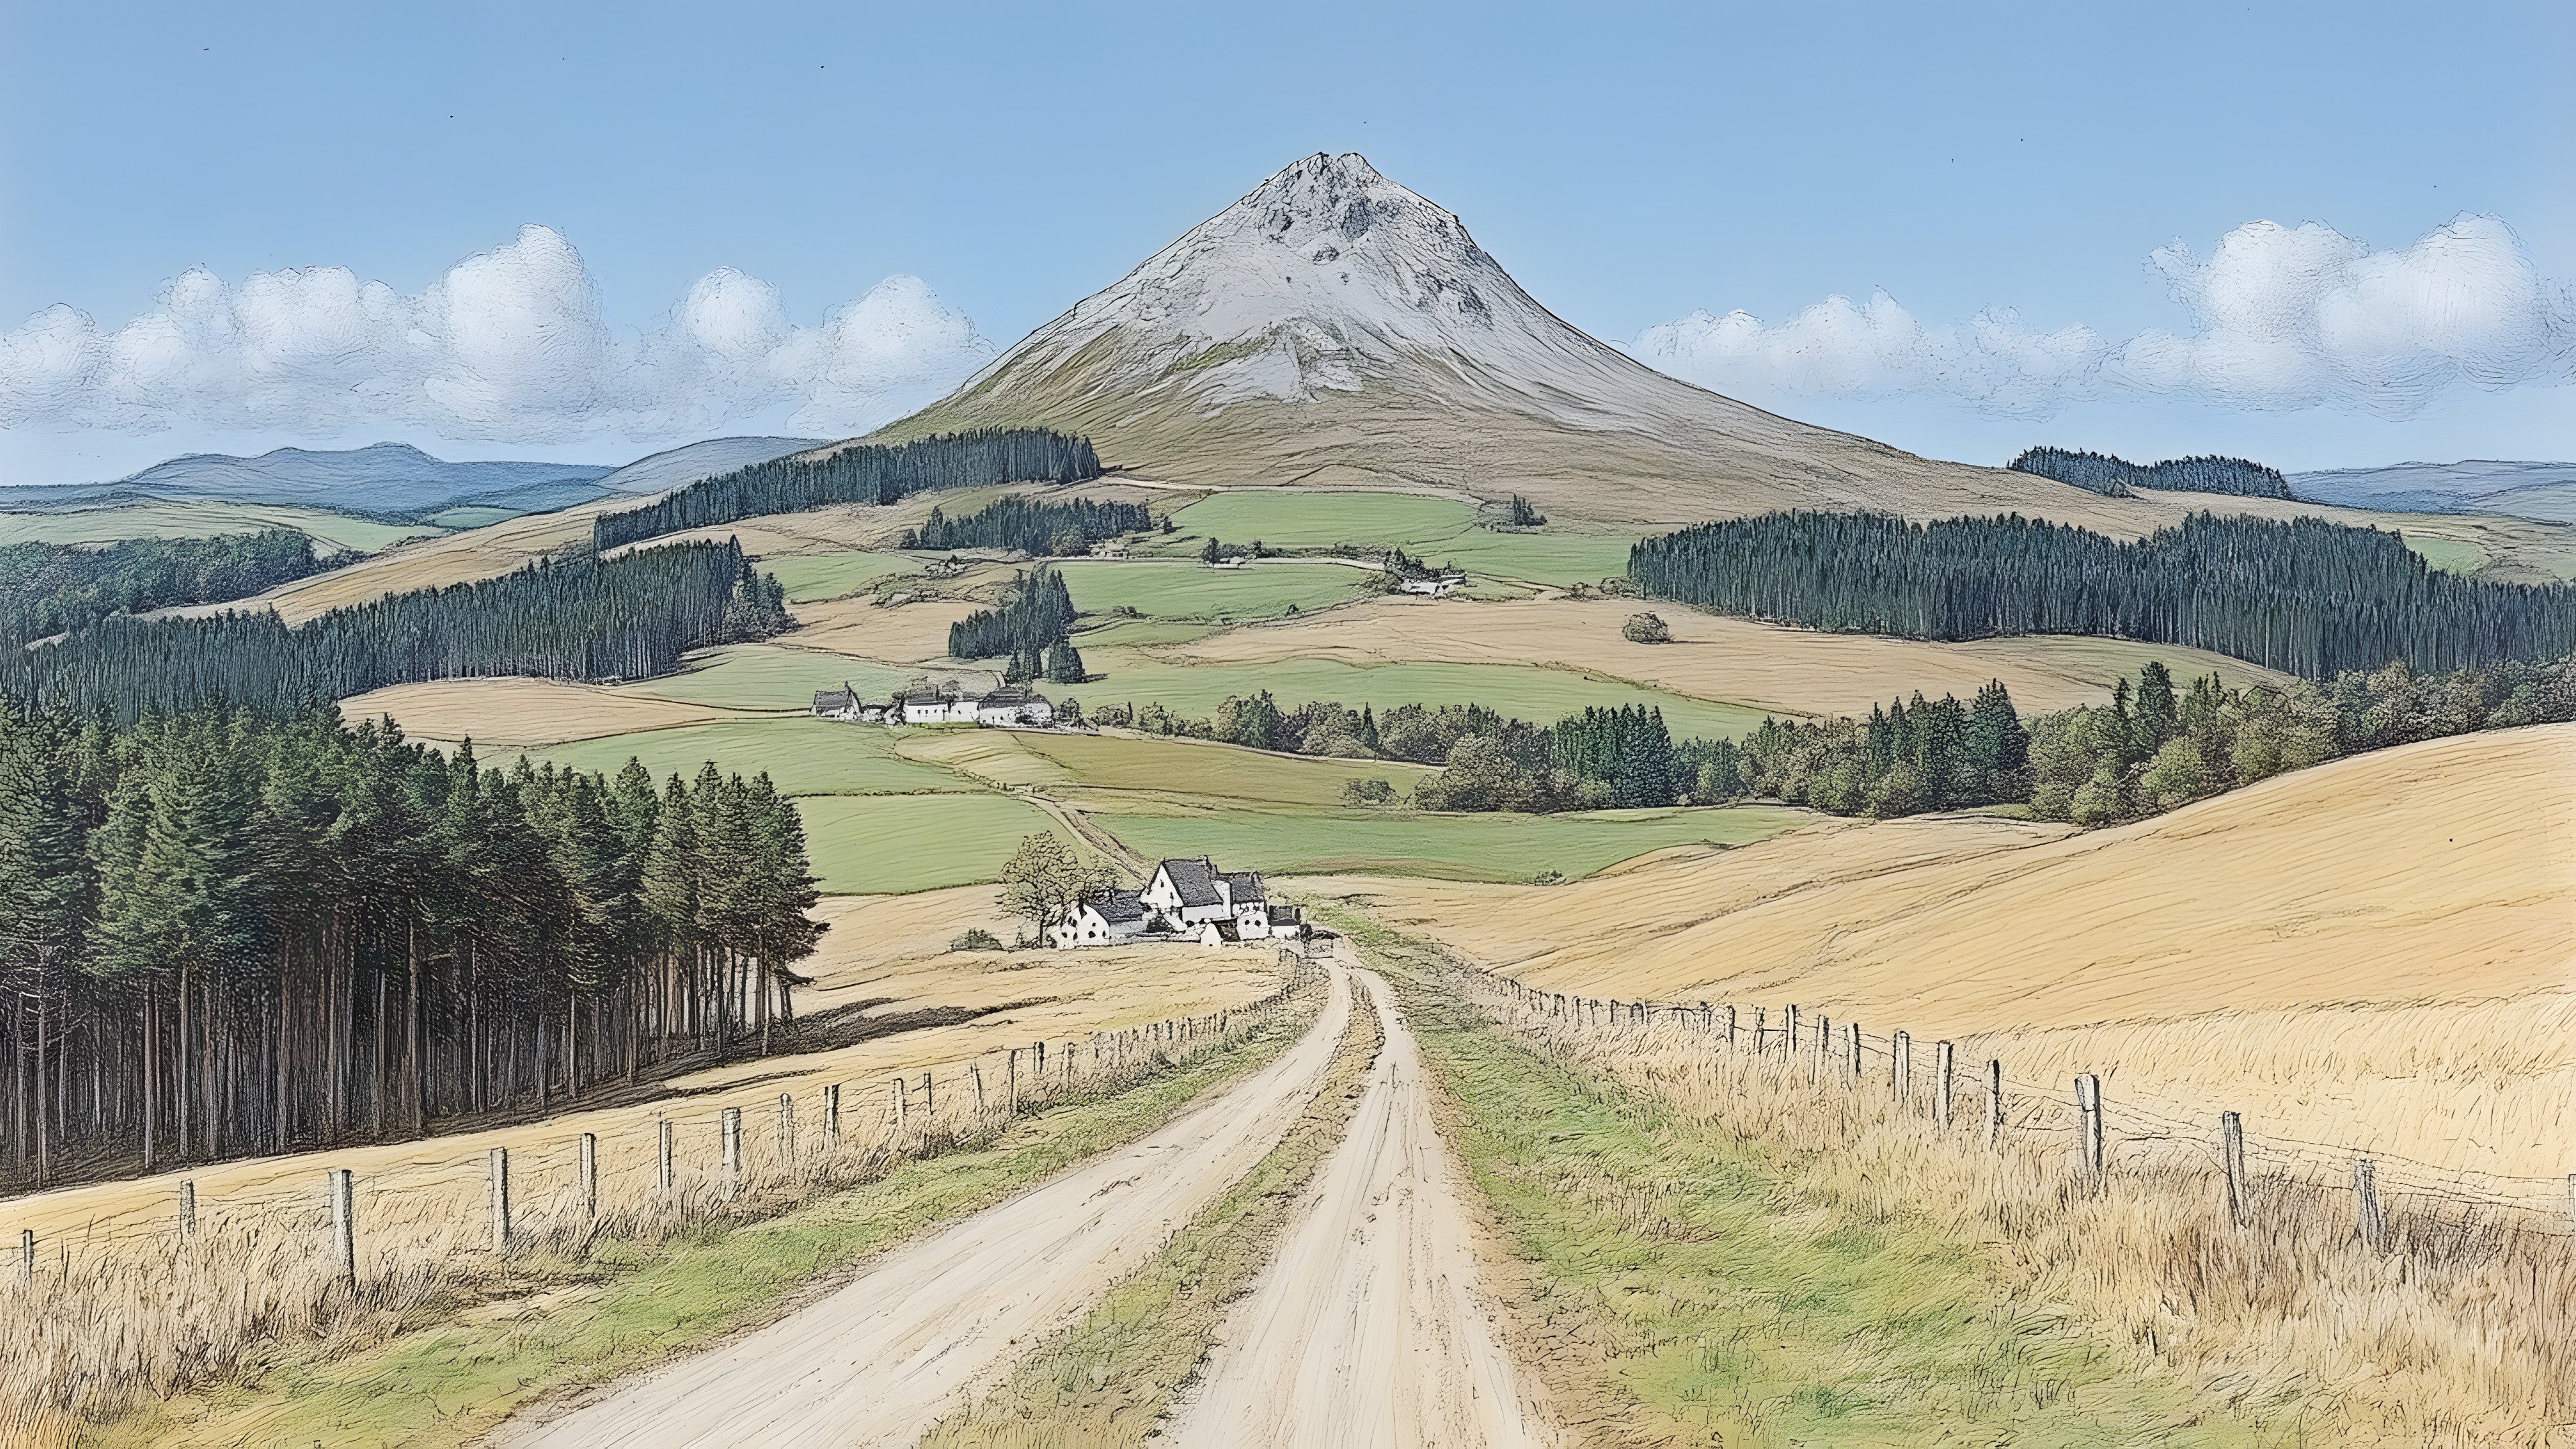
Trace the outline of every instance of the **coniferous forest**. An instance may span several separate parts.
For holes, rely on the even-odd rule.
[[[2215,456],[2197,456],[2140,466],[2111,455],[2033,446],[2007,464],[2010,469],[2048,478],[2109,496],[2126,498],[2134,488],[2288,499],[2294,496],[2278,470],[2245,459]]]
[[[1016,578],[1000,609],[977,611],[950,626],[948,655],[962,659],[1007,657],[1006,678],[1014,682],[1041,679],[1057,682],[1080,682],[1085,676],[1083,663],[1068,634],[1077,613],[1061,575],[1052,566],[1042,565]]]
[[[30,707],[84,717],[103,710],[120,723],[219,706],[273,715],[308,709],[388,684],[463,677],[519,675],[586,680],[645,677],[669,672],[689,650],[770,635],[788,627],[781,590],[731,543],[660,545],[605,562],[589,556],[539,562],[500,578],[400,595],[334,611],[292,629],[268,612],[150,621],[110,617],[52,644],[13,652],[0,662],[0,692]]]
[[[546,1105],[674,1056],[725,1052],[795,1030],[786,988],[820,933],[800,820],[764,777],[654,781],[634,762],[613,779],[549,769],[479,769],[469,746],[448,757],[405,741],[391,723],[344,728],[326,711],[274,720],[223,710],[182,713],[122,727],[0,708],[0,1018],[13,1066],[0,1083],[8,1176],[17,1181],[422,1134],[444,1117]]]
[[[1096,542],[1155,529],[1159,522],[1144,504],[1080,500],[1057,502],[1014,495],[1001,498],[972,514],[952,519],[935,507],[920,528],[906,531],[897,545],[902,549],[939,550],[969,548],[1016,550],[1036,557],[1082,555]]]
[[[757,464],[701,480],[643,508],[600,516],[594,523],[594,544],[600,551],[682,530],[724,524],[759,515],[794,512],[834,503],[891,503],[911,494],[932,490],[1022,482],[1075,483],[1099,477],[1100,464],[1088,439],[1035,429],[992,429],[937,436],[903,444],[850,446],[819,456],[798,455]]]
[[[103,548],[34,542],[0,546],[0,647],[11,647],[74,630],[113,614],[242,599],[320,569],[307,536],[288,529],[197,538],[145,538],[120,541]]]
[[[2395,534],[2304,519],[2282,521],[2201,514],[2135,543],[2019,515],[1917,524],[1886,515],[1795,512],[1716,522],[1641,541],[1631,550],[1630,575],[1643,592],[1712,610],[1830,630],[1946,640],[2032,633],[2099,635],[2204,648],[2310,678],[2402,661],[2419,673],[2558,657],[2576,648],[2576,586],[2492,583],[2434,571]]]

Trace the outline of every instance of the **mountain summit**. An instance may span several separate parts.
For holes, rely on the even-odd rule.
[[[2099,517],[2112,501],[2028,475],[1926,460],[1860,438],[1796,423],[1658,373],[1557,318],[1522,289],[1453,214],[1382,175],[1357,153],[1300,159],[1007,351],[952,395],[877,435],[889,440],[977,426],[1047,425],[1089,434],[1108,464],[1178,481],[1429,489],[1490,499],[1521,492],[1566,515],[1629,524],[1676,523],[1785,507],[1878,508],[1927,517],[2006,509]]]

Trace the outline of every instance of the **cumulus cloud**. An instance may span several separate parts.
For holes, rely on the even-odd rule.
[[[2177,241],[2148,257],[2188,321],[2182,330],[2151,329],[2116,344],[2084,326],[2033,331],[2008,309],[1988,309],[1961,326],[1928,327],[1882,291],[1862,305],[1836,295],[1769,326],[1741,309],[1718,317],[1703,311],[1641,332],[1629,349],[1648,364],[1711,387],[1756,395],[1931,396],[1951,399],[1992,414],[2043,416],[2068,403],[2109,395],[2185,395],[2236,408],[2273,411],[2326,407],[2408,418],[2456,383],[2494,391],[2576,378],[2576,291],[2542,277],[2512,230],[2494,217],[2463,215],[2399,250],[2380,251],[2321,224],[2248,223],[2227,233],[2205,258]]]
[[[607,322],[600,290],[577,249],[558,232],[532,224],[503,246],[463,259],[415,296],[333,266],[253,274],[234,285],[198,267],[170,282],[152,309],[111,331],[70,306],[51,306],[0,338],[0,428],[150,430],[183,426],[335,436],[377,426],[423,428],[461,440],[543,443],[611,434],[642,438],[678,435],[784,407],[789,428],[821,432],[860,432],[931,401],[992,357],[994,348],[918,277],[892,276],[808,328],[791,322],[775,287],[727,267],[699,279],[663,320],[642,334],[621,333]]]

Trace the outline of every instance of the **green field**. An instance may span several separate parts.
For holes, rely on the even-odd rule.
[[[1239,867],[1286,874],[1389,873],[1464,880],[1523,881],[1552,870],[1572,880],[1655,849],[1688,844],[1742,844],[1790,830],[1810,819],[1804,812],[1776,807],[1727,807],[1598,812],[1546,816],[1502,814],[1421,815],[1397,811],[1275,811],[1184,816],[1096,813],[1091,818],[1145,858],[1207,855]]]
[[[1088,614],[1105,614],[1123,605],[1151,618],[1230,621],[1281,616],[1291,607],[1310,612],[1362,596],[1364,571],[1336,563],[1275,561],[1256,562],[1232,569],[1214,569],[1196,562],[1153,560],[1113,561],[1089,560],[1064,562],[1059,567],[1076,608]]]
[[[1108,703],[1157,701],[1186,717],[1209,718],[1225,697],[1267,690],[1284,710],[1309,701],[1338,701],[1354,708],[1371,704],[1381,713],[1394,704],[1480,703],[1533,723],[1549,723],[1588,706],[1650,705],[1661,709],[1673,736],[1732,737],[1750,732],[1764,716],[1762,711],[1741,705],[1705,701],[1618,681],[1533,665],[1421,663],[1357,664],[1331,660],[1295,659],[1257,664],[1177,665],[1119,651],[1086,651],[1086,665],[1101,677],[1074,688],[1089,709]]]
[[[878,664],[846,656],[770,644],[730,645],[694,656],[682,672],[626,686],[631,693],[737,709],[809,709],[815,692],[849,683],[868,698],[882,699],[923,673],[919,667]],[[951,671],[964,682],[992,683],[989,671]]]
[[[1625,575],[1633,536],[1567,533],[1550,530],[1532,533],[1508,533],[1479,529],[1428,546],[1427,558],[1467,573],[1557,586],[1599,581]]]
[[[2472,573],[2489,563],[2489,555],[2475,544],[2464,540],[2410,534],[2403,537],[2407,547],[2423,557],[2431,568],[2438,571],[2460,574]]]
[[[766,771],[781,794],[812,795],[974,791],[977,787],[950,771],[895,756],[891,731],[881,727],[806,718],[786,718],[682,726],[594,738],[527,752],[532,759],[578,770],[614,774],[630,758],[640,759],[659,781],[675,773],[692,778],[704,762],[712,760],[722,772],[747,777]]]
[[[374,552],[407,538],[435,535],[441,530],[429,526],[386,524],[321,510],[282,505],[254,505],[212,501],[147,501],[54,512],[0,512],[0,542],[104,543],[139,537],[201,537],[282,528],[296,530],[343,551]]]
[[[1257,539],[1271,548],[1326,548],[1338,543],[1384,546],[1452,537],[1474,526],[1479,514],[1472,506],[1452,500],[1405,494],[1268,489],[1230,491],[1211,496],[1171,514],[1178,532],[1156,541],[1154,549],[1192,554],[1206,537],[1246,545]]]
[[[797,801],[808,836],[809,857],[824,892],[836,894],[903,893],[993,881],[1004,862],[1026,834],[1051,829],[1065,833],[1055,818],[1017,797],[994,794],[816,796]]]
[[[859,551],[805,555],[793,555],[763,560],[760,567],[777,578],[790,602],[818,602],[851,594],[886,576],[916,571],[922,566],[919,560],[904,554]]]
[[[1421,766],[1383,761],[1287,757],[1206,742],[1107,735],[1045,734],[1016,731],[1009,736],[1019,747],[1056,763],[1074,783],[1101,789],[1159,791],[1277,804],[1336,806],[1348,781],[1365,778],[1386,779],[1402,791],[1433,770]]]

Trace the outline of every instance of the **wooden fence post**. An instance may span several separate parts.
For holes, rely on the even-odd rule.
[[[976,1115],[979,1126],[988,1120],[986,1097],[980,1071],[980,1064],[970,1063],[970,1072],[976,1103]]]
[[[1847,1025],[1849,1077],[1856,1088],[1863,1075],[1863,1045],[1860,1025],[1856,1021]]]
[[[578,1148],[578,1184],[586,1221],[596,1222],[598,1215],[597,1166],[597,1142],[595,1133],[580,1133]]]
[[[332,1218],[334,1251],[338,1278],[353,1291],[357,1283],[354,1237],[354,1191],[353,1172],[348,1169],[335,1169],[328,1172],[327,1179]]]
[[[840,1134],[840,1104],[841,1086],[837,1082],[823,1087],[823,1130],[827,1143],[837,1145]]]
[[[178,1209],[177,1218],[179,1235],[184,1239],[193,1237],[196,1226],[196,1200],[195,1185],[192,1179],[182,1181],[178,1186]]]
[[[489,1151],[488,1168],[489,1176],[488,1193],[491,1245],[495,1252],[507,1251],[511,1237],[509,1182],[509,1153],[505,1147],[494,1147]]]
[[[2079,1113],[2080,1145],[2085,1173],[2092,1183],[2098,1186],[2104,1177],[2105,1167],[2101,1100],[2098,1076],[2087,1073],[2075,1078],[2076,1100]]]
[[[31,1229],[22,1229],[20,1236],[20,1279],[22,1286],[31,1286],[35,1270],[36,1254],[35,1232]]]
[[[899,1078],[893,1082],[893,1102],[896,1125],[899,1132],[905,1125],[908,1117],[908,1089],[905,1079]]]
[[[674,1141],[674,1126],[667,1118],[657,1122],[657,1168],[656,1185],[658,1193],[667,1199],[675,1192],[676,1181]]]
[[[1730,1004],[1725,1007],[1725,1040],[1730,1052],[1737,1047],[1738,1025],[1738,1008]]]
[[[1953,1099],[1952,1082],[1954,1071],[1954,1044],[1944,1039],[1936,1044],[1936,1079],[1932,1098],[1934,1121],[1945,1129],[1952,1124],[1953,1117]]]
[[[2373,1252],[2384,1251],[2386,1238],[2386,1225],[2375,1184],[2375,1166],[2369,1158],[2359,1157],[2354,1161],[2353,1180],[2356,1203],[2356,1220],[2357,1231],[2367,1249]]]
[[[720,1111],[720,1142],[724,1197],[732,1199],[739,1190],[741,1174],[741,1151],[740,1134],[741,1112],[738,1107],[726,1107]]]
[[[1752,1034],[1752,1051],[1759,1057],[1766,1049],[1766,1037],[1768,1032],[1766,1007],[1757,1007],[1755,1021]]]
[[[1006,1115],[1016,1115],[1019,1103],[1018,1076],[1017,1066],[1019,1051],[1016,1047],[1009,1050],[1006,1066],[1006,1090],[1007,1104]]]
[[[1710,1003],[1704,1000],[1698,1004],[1701,1029],[1706,1033],[1714,1030],[1714,1016],[1713,1009]]]
[[[1821,1082],[1827,1073],[1831,1054],[1832,1027],[1830,1017],[1823,1013],[1818,1013],[1812,1052],[1809,1061],[1810,1084]]]
[[[926,1069],[922,1086],[925,1119],[935,1125],[936,1112],[933,1074]],[[1120,1040],[1123,1048],[1124,1042],[1123,1035]]]
[[[2228,1205],[2231,1221],[2241,1226],[2249,1220],[2249,1211],[2240,1114],[2234,1111],[2222,1112],[2220,1117],[2222,1157],[2225,1174]]]
[[[1990,1059],[1986,1076],[1986,1111],[1985,1142],[1989,1150],[1998,1149],[2003,1122],[2003,1077],[2000,1059]]]
[[[1891,1082],[1893,1099],[1901,1109],[1910,1107],[1910,1036],[1905,1030],[1897,1030],[1892,1037],[1892,1053]]]
[[[778,1102],[777,1142],[780,1159],[785,1162],[793,1162],[797,1154],[796,1129],[792,1093],[781,1092]]]
[[[1799,1032],[1799,1018],[1797,1005],[1791,1004],[1785,1008],[1782,1032],[1782,1054],[1785,1060],[1793,1055]]]

